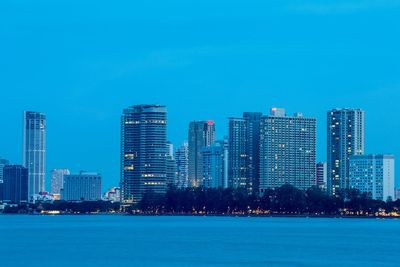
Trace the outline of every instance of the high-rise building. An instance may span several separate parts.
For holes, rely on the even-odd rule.
[[[224,188],[225,186],[227,159],[226,156],[227,156],[225,143],[224,139],[220,141],[216,141],[213,145],[203,148],[203,181],[202,183],[204,188]]]
[[[23,166],[28,169],[29,184],[28,185],[28,195],[31,196],[45,191],[46,155],[46,118],[45,114],[36,112],[26,111],[24,114],[23,137]]]
[[[284,109],[279,109],[273,108],[269,116],[262,117],[261,121],[260,162],[260,193],[262,194],[266,189],[277,188],[288,183],[302,190],[305,190],[316,185],[316,119],[303,117],[302,114],[298,113],[291,117],[286,115]]]
[[[325,162],[318,162],[316,166],[316,180],[318,188],[322,190],[326,190],[327,186],[327,163]]]
[[[248,170],[247,161],[248,156],[247,145],[247,123],[245,119],[241,118],[229,118],[229,165],[228,186],[235,189],[240,188],[248,188]]]
[[[168,142],[167,143],[167,156],[166,167],[167,185],[170,186],[175,186],[176,181],[177,169],[176,161],[174,155],[174,148],[172,143]]]
[[[242,118],[230,118],[229,125],[229,179],[229,186],[233,188],[245,188],[251,193],[258,193],[259,188],[260,166],[259,164],[260,160],[260,125],[262,113],[254,112],[245,112]]]
[[[61,191],[61,196],[62,200],[69,201],[96,201],[101,200],[101,194],[102,196],[101,187],[101,174],[95,173],[81,171],[78,175],[64,175],[64,183],[63,188]]]
[[[386,201],[389,197],[393,200],[395,200],[395,159],[393,155],[360,155],[356,156],[351,156],[349,162],[349,182],[350,188],[359,190],[360,192],[369,194],[371,198],[378,200]]]
[[[1,159],[0,157],[0,200],[4,199],[3,198],[3,188],[2,190],[3,182],[3,168],[7,165],[9,165],[9,161],[5,159]]]
[[[192,121],[189,126],[189,141],[188,145],[189,153],[189,169],[188,167],[189,182],[191,187],[201,187],[203,179],[203,163],[202,152],[204,147],[209,147],[214,143],[215,139],[215,125],[214,121]]]
[[[123,112],[121,123],[121,189],[122,201],[126,204],[136,203],[140,201],[145,193],[158,194],[165,194],[167,189],[167,112],[165,106],[157,105],[137,105],[126,109]]]
[[[3,202],[15,203],[17,204],[23,202],[29,202],[28,193],[28,170],[20,165],[8,165],[3,168],[3,172],[2,197]]]
[[[345,189],[349,189],[349,160],[351,156],[364,154],[365,122],[365,112],[359,109],[335,109],[327,113],[327,137],[328,181],[328,191],[331,195],[335,195]]]
[[[188,170],[188,166],[189,162],[188,157],[188,144],[189,143],[185,142],[179,147],[178,147],[175,153],[175,158],[177,167],[176,184],[175,182],[176,187],[181,189],[189,187]]]
[[[0,183],[4,182],[3,181],[3,168],[7,165],[9,165],[9,161],[5,159],[0,158]]]
[[[61,190],[63,189],[64,180],[64,176],[70,174],[70,171],[67,169],[53,169],[51,172],[51,194],[57,194],[57,195],[61,194]]]

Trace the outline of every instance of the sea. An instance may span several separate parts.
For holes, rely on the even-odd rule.
[[[141,267],[150,266],[154,267],[227,266],[359,266],[400,267],[400,220],[392,219],[302,218],[231,217],[127,216],[116,215],[70,216],[50,216],[0,215],[0,267],[42,267],[46,266],[67,267],[109,267],[130,266]]]

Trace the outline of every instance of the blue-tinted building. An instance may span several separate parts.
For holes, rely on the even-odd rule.
[[[42,113],[27,111],[24,114],[23,137],[23,166],[28,169],[29,182],[28,193],[30,197],[45,191],[46,158],[46,115]]]
[[[213,145],[203,148],[203,180],[202,184],[204,188],[224,188],[225,186],[226,175],[227,157],[227,148],[224,140],[220,141],[216,141]]]
[[[20,165],[8,165],[3,168],[3,171],[2,198],[3,202],[14,203],[29,202],[28,193],[28,170]]]
[[[124,110],[121,120],[121,191],[122,201],[127,204],[136,203],[140,201],[145,193],[160,194],[165,194],[167,189],[167,112],[165,106],[157,105],[135,105]]]
[[[327,144],[328,184],[327,188],[329,193],[333,195],[340,193],[340,191],[350,188],[349,177],[349,161],[351,156],[359,155],[363,155],[365,150],[364,144],[365,142],[365,111],[358,109],[335,109],[327,113]]]
[[[102,193],[101,189],[101,174],[81,171],[79,174],[73,175],[64,175],[63,182],[63,187],[61,190],[61,199],[67,201],[96,201],[101,200]]]
[[[229,176],[228,174],[229,187],[236,188],[246,188],[250,194],[254,193],[258,193],[259,188],[260,168],[260,125],[262,113],[256,112],[243,112],[243,118],[230,118],[229,123]]]
[[[287,184],[293,185],[299,189],[305,190],[316,185],[316,119],[303,117],[302,113],[297,113],[292,116],[287,116],[284,109],[272,108],[270,116],[263,116],[261,120],[260,163],[260,193],[262,194],[266,189],[277,188]]]

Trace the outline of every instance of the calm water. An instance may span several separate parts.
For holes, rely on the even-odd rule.
[[[356,219],[318,219],[296,218],[230,218],[208,217],[139,217],[117,216],[63,216],[55,217],[33,216],[8,216],[0,216],[0,266],[5,267],[68,266],[74,267],[87,266],[93,267],[126,266],[186,266],[319,266],[400,266],[400,220]]]

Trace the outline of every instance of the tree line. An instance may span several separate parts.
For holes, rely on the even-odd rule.
[[[151,192],[146,193],[142,199],[142,201],[132,208],[132,212],[136,212],[148,214],[217,214],[221,215],[228,214],[282,214],[313,215],[375,215],[382,212],[388,213],[397,212],[400,208],[400,200],[394,201],[390,199],[386,202],[385,201],[373,200],[367,193],[361,193],[357,190],[344,190],[336,196],[331,196],[318,188],[314,187],[304,191],[298,189],[290,185],[285,185],[279,188],[267,190],[262,196],[249,195],[246,190],[222,189],[182,189],[170,188],[165,195],[158,195]]]

